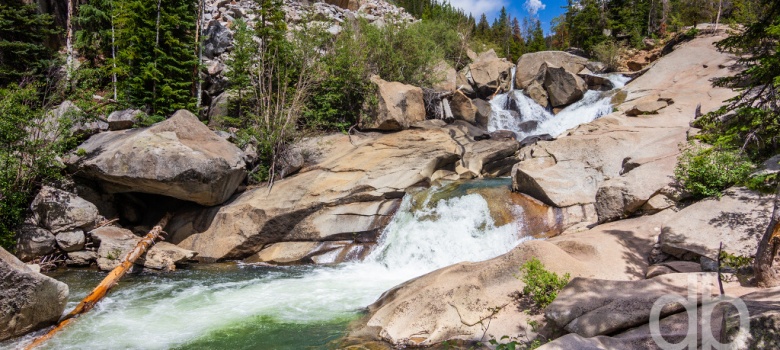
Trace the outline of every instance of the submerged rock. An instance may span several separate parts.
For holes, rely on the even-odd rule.
[[[32,270],[23,263],[2,248],[0,248],[0,290],[2,294],[0,301],[0,341],[14,337],[55,324],[63,313],[68,298],[69,290],[67,285]]]
[[[139,192],[158,194],[206,205],[216,205],[224,202],[233,194],[246,175],[242,151],[210,130],[191,113],[181,109],[167,120],[147,128],[103,133],[94,136],[78,147],[87,151],[85,156],[71,155],[67,162],[76,172],[78,176],[96,180],[110,193]]]

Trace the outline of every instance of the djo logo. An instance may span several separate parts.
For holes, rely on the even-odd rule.
[[[699,348],[697,343],[698,339],[698,306],[697,297],[701,295],[701,331],[701,350],[708,350],[712,348],[720,350],[730,348],[731,343],[720,343],[712,333],[711,323],[712,313],[717,305],[723,303],[729,303],[737,309],[740,321],[740,333],[745,334],[749,331],[749,312],[745,303],[740,299],[722,295],[712,298],[712,276],[701,274],[688,274],[688,299],[676,294],[670,294],[662,296],[653,304],[650,314],[650,330],[653,339],[659,347],[665,350],[672,350],[695,349]],[[688,331],[686,337],[680,343],[669,343],[661,336],[660,325],[660,317],[664,307],[673,303],[681,304],[686,310],[688,317]],[[697,286],[701,286],[701,294],[697,292]],[[697,277],[703,278],[700,285]]]

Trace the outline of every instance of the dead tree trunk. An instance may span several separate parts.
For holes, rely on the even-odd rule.
[[[770,222],[758,247],[754,264],[754,269],[756,273],[756,282],[761,287],[773,287],[780,286],[780,184],[778,184],[774,200],[774,208]]]
[[[42,344],[52,337],[79,316],[91,310],[128,271],[133,265],[135,261],[145,253],[155,242],[159,238],[168,222],[171,217],[170,212],[164,216],[152,230],[138,242],[134,248],[126,255],[121,264],[112,270],[91,293],[84,298],[71,312],[61,318],[57,326],[44,335],[36,339],[30,345],[26,347],[26,350],[30,350]]]

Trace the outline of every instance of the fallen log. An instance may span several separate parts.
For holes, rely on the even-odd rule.
[[[136,245],[125,257],[120,265],[115,268],[93,289],[91,293],[84,298],[73,310],[61,318],[57,326],[44,335],[36,339],[24,349],[30,350],[42,344],[53,336],[78,317],[92,309],[99,301],[103,299],[110,289],[115,286],[118,282],[128,271],[132,267],[136,260],[142,256],[160,237],[172,214],[167,213],[150,232],[139,241]]]

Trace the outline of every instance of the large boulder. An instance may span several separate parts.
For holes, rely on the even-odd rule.
[[[423,93],[421,88],[396,82],[387,82],[376,76],[371,78],[371,82],[376,85],[377,93],[377,106],[367,106],[370,116],[361,120],[360,125],[361,129],[367,129],[387,131],[396,131],[409,128],[411,124],[425,120],[425,110],[423,98]]]
[[[553,107],[562,107],[577,101],[582,98],[587,88],[585,81],[576,74],[565,70],[565,68],[548,65],[545,71],[544,87],[549,97],[550,102]]]
[[[515,75],[515,86],[520,89],[524,89],[534,80],[543,64],[550,66],[560,67],[567,72],[577,74],[586,66],[589,61],[585,58],[560,51],[544,51],[540,52],[530,53],[521,56],[517,63]]]
[[[744,188],[731,188],[725,192],[721,198],[709,198],[684,208],[663,225],[659,239],[662,251],[681,259],[694,259],[702,256],[717,261],[719,248],[722,242],[724,251],[734,255],[749,257],[755,255],[758,245],[769,223],[772,212],[772,196],[762,195]]]
[[[97,207],[93,204],[74,194],[51,187],[47,186],[43,186],[32,202],[30,207],[36,222],[39,226],[45,228],[55,234],[59,232],[80,228],[89,228],[94,225],[98,219],[99,215]]]
[[[458,160],[461,148],[452,138],[449,131],[437,127],[433,129],[412,129],[396,133],[382,134],[368,133],[360,137],[341,135],[334,135],[308,140],[299,146],[310,151],[310,163],[293,176],[276,181],[272,189],[260,188],[246,191],[225,206],[184,212],[173,218],[167,229],[171,235],[168,241],[199,253],[198,258],[207,261],[244,258],[257,252],[268,244],[285,241],[328,241],[350,239],[363,235],[377,236],[395,212],[406,189],[417,184],[427,184],[435,171],[452,165]]]
[[[499,59],[493,56],[488,57],[481,57],[475,62],[468,66],[469,72],[469,76],[477,94],[482,97],[487,97],[492,95],[500,88],[509,84],[509,80],[511,76],[511,69],[514,65],[504,59]]]
[[[185,110],[180,110],[167,120],[147,128],[103,133],[94,136],[78,147],[87,152],[85,156],[71,155],[67,162],[79,176],[99,181],[108,193],[139,192],[163,195],[210,206],[222,203],[233,194],[246,175],[242,151],[210,130],[191,113]]]
[[[0,341],[25,334],[54,324],[58,321],[64,310],[68,298],[69,290],[67,285],[63,283],[34,271],[5,250],[0,247],[0,290],[2,294],[0,301],[0,329]]]
[[[105,271],[109,271],[120,265],[123,259],[136,245],[142,239],[128,230],[120,228],[107,226],[92,231],[91,235],[94,241],[99,244],[97,263],[99,268]],[[135,263],[149,269],[169,271],[175,270],[177,264],[185,263],[195,257],[196,253],[166,242],[159,242],[147,250],[147,252]]]

